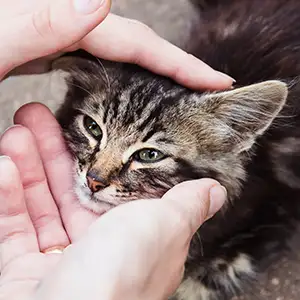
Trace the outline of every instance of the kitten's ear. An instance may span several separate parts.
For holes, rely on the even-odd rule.
[[[89,90],[93,88],[95,84],[95,82],[100,83],[99,78],[102,71],[99,64],[95,61],[86,57],[81,54],[76,54],[70,53],[59,58],[53,61],[52,66],[52,70],[59,70],[63,71],[64,77],[67,83],[71,85],[73,89],[80,86],[82,90]]]
[[[52,64],[52,70],[61,70],[65,71],[69,73],[74,73],[74,75],[79,71],[88,73],[95,74],[99,68],[99,64],[92,60],[82,56],[82,55],[78,56],[74,55],[64,55],[54,60]]]
[[[218,120],[221,120],[224,132],[227,126],[229,136],[233,135],[233,139],[237,144],[235,148],[239,152],[249,149],[254,143],[256,138],[264,133],[285,104],[288,93],[288,88],[286,84],[280,81],[275,80],[273,81],[267,81],[232,90],[209,95],[205,96],[203,105],[205,112],[210,114]]]

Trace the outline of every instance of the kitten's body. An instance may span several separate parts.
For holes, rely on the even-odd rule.
[[[214,96],[211,100],[177,85],[170,80],[154,75],[135,66],[103,62],[106,72],[94,63],[88,64],[80,61],[74,70],[77,75],[71,78],[71,86],[65,103],[59,113],[59,119],[65,131],[70,148],[79,162],[78,172],[79,196],[91,208],[97,210],[102,201],[106,202],[103,210],[139,197],[158,197],[176,183],[185,180],[209,176],[217,179],[228,189],[230,202],[225,209],[203,225],[194,239],[186,266],[186,277],[173,299],[184,300],[227,299],[244,288],[255,278],[255,273],[288,246],[287,242],[296,229],[300,216],[300,178],[298,158],[300,154],[300,86],[296,77],[300,75],[300,2],[295,0],[242,0],[224,1],[200,1],[204,6],[201,15],[200,31],[196,28],[194,36],[199,38],[199,45],[193,53],[213,67],[234,77],[239,85],[244,86],[267,80],[279,79],[289,83],[289,91],[287,101],[280,115],[276,117],[282,106],[279,102],[281,86],[275,85],[252,88],[247,94],[248,99],[229,91],[231,98],[239,100],[235,104],[227,103],[227,94],[222,94],[215,107]],[[154,167],[142,166],[126,158],[143,144],[172,152],[167,164]],[[104,134],[101,142],[94,142],[84,131],[80,117],[82,113],[92,116],[99,124]],[[98,193],[102,196],[87,193],[85,175],[88,169],[112,184]],[[260,97],[262,103],[269,95],[270,101],[260,107]],[[272,108],[273,97],[278,109]],[[256,145],[252,146],[252,139],[256,139]],[[262,121],[267,116],[269,121]]]

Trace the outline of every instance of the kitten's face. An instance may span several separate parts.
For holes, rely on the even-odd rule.
[[[107,74],[108,78],[104,77],[103,70],[97,65],[87,63],[76,70],[77,77],[72,77],[69,92],[65,103],[58,114],[59,120],[64,130],[67,142],[74,156],[75,166],[75,189],[81,203],[92,210],[101,213],[115,206],[135,199],[160,197],[175,184],[187,180],[205,177],[211,177],[220,181],[228,190],[230,197],[239,193],[240,182],[245,177],[243,165],[244,161],[244,152],[252,146],[256,135],[261,134],[269,125],[284,103],[286,95],[286,86],[278,81],[258,85],[253,88],[247,88],[240,92],[232,91],[216,94],[199,94],[183,88],[166,79],[158,77],[132,66],[107,66]],[[261,105],[253,95],[271,98]],[[247,104],[241,95],[248,95],[249,99]],[[241,126],[234,117],[240,117]],[[79,70],[85,69],[84,74]],[[257,102],[249,105],[250,101]]]

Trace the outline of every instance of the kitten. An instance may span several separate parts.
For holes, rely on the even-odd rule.
[[[201,27],[194,29],[194,37],[198,39],[198,46],[193,53],[211,66],[234,77],[240,86],[227,91],[215,92],[196,92],[181,86],[171,80],[151,73],[137,66],[98,60],[86,54],[74,53],[75,57],[63,57],[55,63],[54,68],[67,71],[69,88],[65,101],[57,114],[75,163],[75,188],[79,199],[83,205],[97,212],[102,213],[120,204],[140,198],[158,198],[177,183],[187,180],[205,177],[215,178],[228,189],[228,203],[217,215],[203,225],[192,241],[183,282],[172,299],[181,300],[228,299],[248,287],[262,268],[284,249],[295,230],[300,217],[300,165],[298,159],[300,155],[300,85],[297,77],[300,73],[300,2],[295,0],[227,0],[221,1],[200,1]]]

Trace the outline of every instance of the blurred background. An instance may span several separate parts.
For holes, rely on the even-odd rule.
[[[183,49],[187,50],[187,42],[190,37],[190,28],[196,24],[199,16],[188,0],[113,0],[113,4],[112,11],[119,15],[140,20],[150,26],[159,34],[165,38]],[[29,102],[36,101],[46,104],[50,109],[54,111],[62,101],[66,91],[66,87],[61,77],[54,73],[49,74],[8,77],[9,78],[0,83],[0,133],[8,126],[12,124],[13,113],[22,105]],[[268,269],[266,273],[259,278],[257,286],[253,289],[249,295],[235,299],[253,300],[255,299],[278,300],[298,300],[300,296],[300,234],[291,241],[291,252],[288,253]]]

